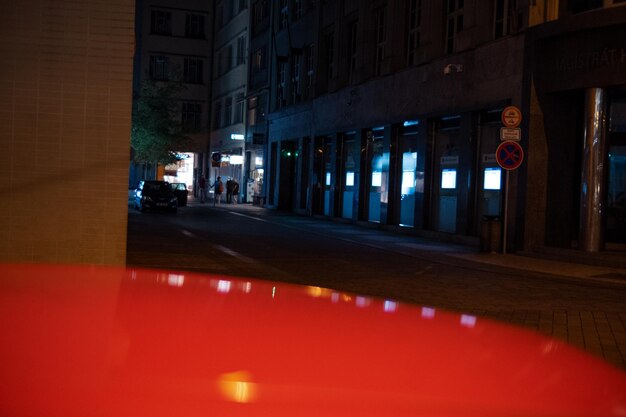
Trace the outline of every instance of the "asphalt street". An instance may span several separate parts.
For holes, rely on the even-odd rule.
[[[192,200],[189,206],[180,208],[178,214],[142,213],[129,209],[128,224],[127,262],[129,266],[145,267],[264,279],[323,287],[471,314],[520,326],[564,340],[602,358],[620,368],[626,369],[626,271],[614,268],[586,266],[574,263],[556,262],[515,255],[484,254],[471,247],[445,244],[407,235],[382,231],[376,228],[280,212],[247,204],[214,206],[210,203],[201,204]]]

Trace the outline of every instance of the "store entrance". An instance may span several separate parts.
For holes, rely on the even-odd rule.
[[[322,215],[330,216],[330,200],[331,178],[332,174],[331,170],[332,166],[331,159],[331,137],[316,137],[314,144],[313,165],[312,188],[312,213]]]
[[[606,242],[621,243],[626,244],[626,133],[622,133],[618,135],[613,134],[611,140],[608,159],[609,170],[608,175],[606,229]]]
[[[295,195],[296,181],[298,177],[297,169],[298,165],[297,161],[298,155],[297,149],[295,141],[281,141],[280,161],[279,192],[278,210],[292,211],[295,207]]]
[[[608,155],[607,160],[608,164],[606,202],[605,242],[610,243],[626,244],[626,87],[614,88],[611,94],[611,100],[608,114],[609,126],[607,138],[608,144]]]

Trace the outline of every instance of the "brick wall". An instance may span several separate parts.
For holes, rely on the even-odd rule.
[[[134,0],[0,0],[0,261],[105,264],[125,264],[126,246],[127,198],[131,112],[132,59],[134,44]]]

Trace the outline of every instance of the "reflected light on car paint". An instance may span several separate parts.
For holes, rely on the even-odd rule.
[[[370,299],[362,296],[356,296],[356,298],[355,302],[356,306],[361,308],[366,307],[370,305],[371,301]]]
[[[229,293],[231,289],[231,281],[223,280],[218,280],[217,285],[217,291],[221,293]]]
[[[396,311],[397,309],[397,302],[388,300],[385,300],[384,302],[384,306],[383,308],[385,312],[391,313]]]
[[[435,310],[434,308],[426,307],[422,307],[421,310],[421,317],[424,318],[431,319],[435,317]]]
[[[328,296],[329,290],[320,287],[314,286],[307,286],[306,288],[309,295],[315,298],[319,298],[321,297]]]
[[[250,282],[246,282],[242,284],[242,289],[244,293],[250,293],[252,289],[252,283]]]
[[[249,403],[254,402],[257,396],[257,388],[256,384],[252,382],[252,377],[250,373],[246,371],[237,371],[230,373],[226,373],[219,376],[218,383],[220,391],[224,398],[228,401],[239,403]]]
[[[276,286],[273,286],[272,289],[272,299],[274,299],[276,294]]]
[[[549,355],[555,352],[559,348],[559,344],[558,344],[553,341],[548,341],[543,344],[542,349],[542,355],[545,356]],[[624,415],[626,415],[626,410],[624,410]]]
[[[476,326],[477,318],[474,316],[462,314],[460,318],[460,323],[462,326],[472,328]]]
[[[333,292],[331,295],[331,300],[334,304],[335,303],[339,302],[340,298],[340,294],[336,292]]]
[[[185,279],[184,275],[178,274],[169,274],[168,277],[168,284],[171,286],[177,287],[181,287],[184,285],[184,281]]]

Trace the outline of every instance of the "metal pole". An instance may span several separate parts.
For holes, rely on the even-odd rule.
[[[597,252],[604,250],[604,233],[605,199],[606,187],[605,183],[607,172],[606,164],[607,154],[606,129],[606,92],[601,88],[590,88],[586,90],[585,105],[585,131],[582,161],[581,192],[580,205],[580,232],[579,245],[580,249],[586,252]]]
[[[503,254],[506,254],[507,244],[507,235],[508,215],[508,211],[509,189],[509,177],[510,171],[506,169],[505,190],[505,200],[504,209],[503,232]]]

